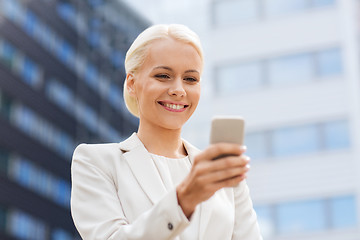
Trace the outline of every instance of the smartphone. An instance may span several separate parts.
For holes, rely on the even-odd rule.
[[[244,132],[245,122],[243,118],[239,116],[215,116],[212,120],[211,125],[210,140],[210,144],[218,143],[222,142],[231,143],[235,143],[240,145],[244,145]],[[215,158],[214,160],[220,158],[225,157],[225,155],[222,155]]]

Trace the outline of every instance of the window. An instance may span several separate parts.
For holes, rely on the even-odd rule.
[[[41,71],[38,66],[38,65],[34,63],[31,59],[27,58],[25,58],[24,61],[22,73],[22,77],[24,81],[25,82],[29,85],[35,88],[39,88],[41,85],[42,84]]]
[[[266,0],[268,1],[264,1],[265,5],[265,15],[270,16],[271,16],[292,12],[299,11],[303,10],[307,8],[307,1],[305,0],[290,0],[292,1],[285,0]]]
[[[214,25],[219,26],[223,26],[236,24],[248,20],[255,19],[258,15],[258,1],[254,0],[228,0],[218,1],[220,0],[213,2],[213,19]]]
[[[312,0],[311,3],[312,6],[315,7],[319,7],[331,5],[335,4],[335,0]]]
[[[302,53],[304,54],[291,55],[269,60],[268,65],[269,80],[270,84],[283,84],[304,82],[308,81],[312,79],[314,74],[313,65],[314,67],[311,54],[307,53]]]
[[[258,221],[260,228],[261,232],[265,239],[265,236],[272,236],[275,232],[275,228],[274,215],[273,208],[270,206],[255,206],[254,209],[257,215]]]
[[[253,159],[260,159],[269,156],[268,147],[267,135],[266,132],[255,132],[253,133],[247,134],[245,138],[245,144],[247,148],[246,154],[248,155]]]
[[[316,151],[320,149],[319,142],[319,138],[316,125],[307,125],[305,126],[293,127],[277,129],[278,130],[273,131],[272,136],[272,142],[273,148],[272,148],[274,156],[282,156],[293,155],[303,153],[308,153]]]
[[[62,229],[55,229],[52,233],[51,240],[73,240],[73,238],[71,234],[66,231]]]
[[[324,77],[336,75],[340,75],[342,72],[342,64],[341,53],[340,49],[336,48],[332,49],[330,49],[318,52],[316,56],[317,58],[318,70],[317,75],[321,77]]]
[[[55,176],[48,171],[34,164],[29,160],[18,156],[12,158],[9,164],[9,174],[10,178],[18,183],[23,186],[39,194],[48,198],[61,205],[69,208],[70,198],[70,184],[64,180]]]
[[[263,84],[262,79],[262,72],[261,65],[259,62],[249,63],[238,65],[220,67],[217,72],[218,85],[217,89],[223,94],[236,94],[240,91],[257,88]]]
[[[7,41],[3,41],[2,44],[0,51],[1,56],[0,54],[2,61],[11,68],[14,66],[15,54],[15,49],[12,44],[8,43]]]
[[[349,134],[350,132],[348,128],[348,122],[343,120],[339,120],[337,121],[327,122],[323,124],[324,138],[324,148],[329,150],[334,149],[342,149],[346,148],[350,146],[350,138]]]
[[[66,86],[60,82],[54,79],[50,79],[52,80],[49,80],[46,86],[46,93],[48,97],[49,98],[62,108],[69,113],[73,113],[74,112],[73,105],[74,107],[75,98],[74,93]]]
[[[76,116],[79,121],[83,121],[85,124],[91,131],[96,132],[97,132],[98,128],[98,116],[96,112],[93,108],[88,105],[84,103],[80,100],[79,99],[76,103]]]
[[[19,210],[14,210],[10,212],[9,213],[9,220],[7,228],[10,234],[18,238],[23,239],[27,239],[46,240],[47,238],[48,226],[42,221],[26,213]]]
[[[30,11],[26,11],[26,15],[24,23],[25,24],[24,26],[25,30],[30,36],[34,36],[35,30],[39,21],[38,20],[37,16],[35,15]]]
[[[267,205],[253,206],[257,214],[260,228],[264,236],[271,236],[277,234],[288,234],[288,235],[307,232],[327,230],[330,229],[338,229],[355,228],[357,225],[357,214],[356,199],[354,195],[347,195],[343,196],[336,196],[329,198],[304,200],[300,201],[280,203],[275,205]]]
[[[298,202],[285,203],[281,204],[276,208],[277,212],[278,226],[277,225],[279,234],[294,233],[298,233],[306,231],[322,230],[327,228],[326,227],[325,207],[322,200],[312,200],[308,201]]]
[[[357,213],[356,205],[356,201],[354,196],[342,196],[335,198],[331,199],[330,203],[332,215],[331,217],[332,223],[332,227],[335,228],[340,228],[355,227],[357,224],[357,220],[356,211]]]
[[[88,85],[97,91],[98,89],[98,71],[96,67],[93,64],[89,63],[88,63],[86,67],[85,76],[85,80]]]
[[[61,18],[70,23],[77,22],[75,21],[74,21],[76,17],[76,11],[73,5],[70,3],[63,1],[59,1],[57,4],[57,12]]]
[[[70,159],[75,144],[72,138],[66,133],[59,129],[51,123],[44,119],[38,115],[31,109],[21,104],[16,104],[12,110],[11,115],[11,122],[30,136],[36,139],[43,144],[48,146],[65,157],[66,159]]]

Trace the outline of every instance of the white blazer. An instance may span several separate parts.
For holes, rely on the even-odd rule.
[[[179,235],[190,223],[183,213],[177,202],[176,190],[167,191],[150,155],[135,133],[131,137],[121,143],[99,144],[81,144],[75,149],[72,164],[72,179],[71,210],[73,219],[76,227],[83,239],[88,240],[103,240],[107,239],[126,240],[139,239],[152,240],[179,239]],[[256,218],[249,195],[249,190],[244,180],[238,187],[222,189],[218,191],[208,200],[202,203],[197,207],[196,211],[200,211],[199,235],[193,239],[210,240],[262,240]],[[185,141],[183,141],[191,162],[199,150]]]

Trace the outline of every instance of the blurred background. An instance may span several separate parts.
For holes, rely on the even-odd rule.
[[[80,239],[72,222],[69,208],[71,155],[76,145],[83,142],[117,142],[126,138],[137,129],[138,121],[127,112],[122,97],[122,86],[125,75],[123,65],[125,53],[137,34],[153,23],[184,23],[200,35],[205,52],[205,68],[202,80],[202,97],[198,109],[185,127],[183,137],[202,149],[208,145],[210,122],[213,115],[240,115],[246,119],[246,143],[252,166],[248,181],[264,240],[360,240],[360,47],[360,0],[350,0],[121,0],[0,0],[0,239],[68,240]]]

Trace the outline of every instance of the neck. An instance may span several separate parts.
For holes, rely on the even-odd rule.
[[[139,127],[137,135],[144,145],[149,152],[154,154],[163,156],[171,158],[180,158],[186,156],[187,154],[182,142],[181,137],[181,128],[173,130],[174,129],[167,129],[152,125],[151,126],[143,123],[140,121]]]

